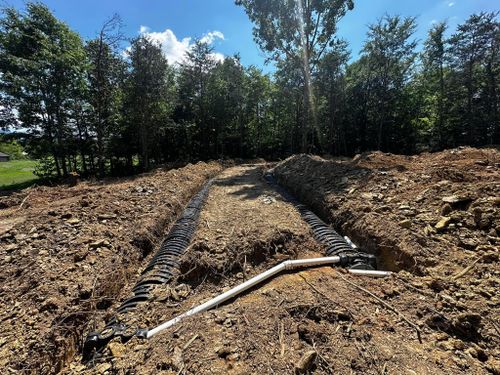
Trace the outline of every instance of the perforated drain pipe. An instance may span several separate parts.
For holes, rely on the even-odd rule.
[[[210,300],[172,319],[150,330],[143,330],[138,333],[139,336],[148,339],[168,328],[178,323],[185,318],[211,309],[249,289],[267,279],[285,270],[289,270],[302,267],[310,267],[328,264],[335,264],[341,262],[341,257],[337,256],[319,258],[292,260],[285,261],[266,271],[229,290]],[[390,272],[370,270],[348,270],[354,274],[382,277],[389,276]]]

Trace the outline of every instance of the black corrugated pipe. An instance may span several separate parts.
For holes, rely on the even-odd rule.
[[[137,305],[151,299],[151,292],[155,285],[168,283],[173,277],[174,271],[179,265],[178,261],[189,245],[196,229],[201,209],[208,195],[209,189],[214,179],[208,181],[198,193],[192,197],[179,218],[174,224],[158,250],[143,271],[139,280],[133,288],[133,296],[124,301],[117,310],[117,314],[123,314],[135,309]],[[124,343],[137,334],[138,329],[126,325],[115,316],[106,325],[100,332],[90,332],[85,339],[83,350],[83,360],[87,361],[101,353],[109,341],[118,336]]]
[[[271,172],[267,172],[264,176],[267,182],[271,185],[288,201],[294,205],[303,218],[309,225],[315,239],[321,243],[327,246],[326,252],[326,256],[339,256],[341,260],[339,265],[353,269],[377,269],[377,265],[375,256],[362,251],[358,248],[353,247],[339,234],[330,226],[323,221],[303,204],[302,204],[285,189],[279,185]]]

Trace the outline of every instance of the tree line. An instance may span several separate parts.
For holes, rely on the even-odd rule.
[[[450,34],[445,23],[433,24],[420,51],[414,36],[417,25],[415,18],[386,15],[370,26],[358,59],[351,60],[348,43],[336,37],[337,22],[354,7],[352,1],[324,0],[271,1],[237,0],[237,4],[244,7],[254,26],[254,40],[276,66],[274,74],[265,74],[255,66],[243,67],[238,55],[216,59],[211,46],[198,39],[188,51],[182,64],[170,65],[159,46],[145,35],[134,38],[124,53],[120,19],[115,15],[107,21],[94,39],[85,41],[40,3],[28,3],[23,11],[9,7],[3,9],[0,23],[0,127],[22,127],[33,134],[28,146],[31,155],[41,160],[41,174],[64,176],[72,172],[88,175],[124,174],[172,161],[192,161],[219,158],[284,157],[297,152],[310,152],[334,155],[351,155],[371,149],[403,154],[466,145],[478,146],[500,143],[499,85],[500,63],[500,25],[497,12],[474,14]]]

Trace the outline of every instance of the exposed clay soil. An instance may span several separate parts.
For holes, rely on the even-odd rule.
[[[129,179],[119,179],[98,183],[80,183],[73,187],[36,187],[1,199],[0,222],[0,319],[2,323],[0,338],[0,367],[3,373],[57,373],[81,350],[83,333],[92,328],[104,316],[112,314],[111,309],[123,286],[134,280],[137,272],[150,252],[156,247],[164,232],[189,199],[208,178],[218,173],[223,168],[217,163],[200,163],[179,169],[163,170]]]
[[[100,187],[132,210],[169,216],[159,230],[135,237],[131,231],[136,219],[123,210],[106,224],[119,220],[124,229],[121,242],[103,230],[93,229],[92,241],[102,237],[110,243],[96,245],[106,256],[97,254],[91,264],[93,250],[82,260],[62,254],[81,247],[73,243],[89,235],[84,227],[66,223],[73,218],[98,222],[97,210],[86,210],[71,193],[61,192],[67,198],[58,206],[48,208],[43,203],[18,210],[18,204],[4,211],[0,219],[14,226],[14,237],[3,234],[1,246],[16,241],[7,261],[2,261],[2,271],[17,272],[3,276],[8,298],[1,316],[3,323],[23,332],[20,338],[11,334],[0,342],[0,360],[15,370],[27,362],[35,373],[43,363],[42,358],[59,358],[59,367],[45,367],[45,372],[113,374],[275,374],[305,373],[326,374],[500,374],[499,280],[500,152],[465,148],[411,157],[374,153],[343,160],[328,160],[300,154],[273,166],[263,163],[231,167],[220,173],[211,188],[193,240],[184,257],[175,281],[156,290],[154,301],[143,304],[131,317],[139,326],[151,328],[203,302],[286,259],[321,256],[325,250],[311,236],[309,229],[296,210],[263,180],[263,173],[272,166],[278,181],[325,220],[379,258],[380,268],[397,271],[387,279],[360,278],[329,266],[283,274],[214,310],[189,318],[146,341],[134,338],[125,344],[113,339],[103,355],[88,367],[82,364],[78,345],[70,341],[95,328],[102,328],[117,306],[127,297],[143,266],[177,211],[208,175],[221,169],[217,164],[186,167],[204,171],[197,179],[181,168],[175,177],[188,176],[172,193],[162,179],[146,175],[140,179],[157,181],[156,191],[133,203],[117,186],[138,183],[134,180]],[[36,244],[45,239],[30,239],[29,245],[21,245],[16,237],[25,226],[30,209],[34,215],[64,222],[66,243]],[[57,309],[40,309],[48,300],[36,301],[45,292],[55,296]],[[46,211],[70,206],[71,218],[51,217]],[[18,256],[23,249],[29,254],[47,250],[47,255]],[[107,213],[114,198],[101,199]],[[37,270],[19,265],[30,260],[37,264]],[[107,280],[104,294],[98,292],[102,277]],[[37,289],[29,287],[29,275],[39,283]],[[53,332],[63,339],[59,342],[47,336]],[[178,206],[164,206],[178,196]],[[80,283],[90,291],[82,298]],[[134,238],[140,238],[139,246],[129,245]],[[35,234],[47,225],[36,224]],[[79,321],[79,311],[90,311]],[[34,340],[36,349],[30,352],[30,342]],[[26,322],[27,317],[35,321],[30,327]],[[119,275],[110,269],[126,270]],[[105,301],[106,308],[96,308]],[[120,265],[113,268],[112,259]]]

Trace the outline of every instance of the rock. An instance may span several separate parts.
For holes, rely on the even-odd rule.
[[[477,347],[477,348],[472,346],[472,347],[467,348],[464,352],[469,355],[473,358],[476,358],[484,362],[485,361],[489,358],[488,357],[485,352],[481,348]]]
[[[411,221],[407,219],[400,221],[399,224],[402,228],[409,229],[411,226]]]
[[[111,246],[110,242],[104,239],[103,239],[90,243],[89,246],[90,248],[95,249],[100,247],[104,247],[111,248]]]
[[[122,357],[125,351],[125,346],[122,344],[118,342],[110,342],[108,345],[109,350],[110,348],[111,354],[115,357]]]
[[[426,227],[424,229],[424,233],[426,236],[430,236],[436,233],[436,231],[432,226],[428,225],[426,225]]]
[[[240,359],[240,355],[238,353],[235,353],[228,355],[227,358],[229,361],[238,361]]]
[[[103,374],[109,371],[111,368],[112,367],[111,364],[107,363],[102,363],[98,365],[97,364],[96,369],[99,374]]]
[[[441,219],[436,223],[435,227],[438,231],[443,230],[447,228],[452,218],[444,216],[446,217],[441,217]]]
[[[306,352],[295,366],[295,373],[298,374],[302,374],[308,372],[311,368],[317,356],[317,352],[315,350],[311,350]]]
[[[442,201],[451,205],[452,206],[460,206],[469,202],[473,199],[468,196],[462,195],[464,196],[458,195],[450,195],[452,196],[447,196],[442,198]]]
[[[99,220],[105,220],[114,219],[118,216],[114,214],[99,214],[98,217]]]
[[[16,244],[10,244],[4,247],[4,248],[7,253],[9,253],[17,249],[18,247],[18,245]]]
[[[462,350],[466,347],[465,346],[464,342],[458,339],[449,339],[446,341],[442,341],[438,343],[438,347],[442,349],[451,351],[456,350]]]
[[[271,204],[277,201],[276,200],[274,197],[268,195],[264,195],[261,199],[264,204]]]
[[[471,250],[475,249],[478,246],[479,242],[474,238],[473,238],[466,236],[460,236],[459,241],[459,245],[464,248]]]
[[[369,193],[370,192],[366,193],[362,193],[361,196],[361,197],[367,200],[370,200],[374,198],[374,194],[373,193]]]
[[[87,257],[89,253],[87,249],[82,249],[78,251],[73,255],[73,258],[74,262],[79,262],[83,260]]]
[[[175,291],[177,292],[178,296],[182,298],[186,298],[190,293],[191,289],[189,285],[185,284],[180,284],[175,287]]]
[[[489,229],[494,221],[493,215],[489,214],[484,214],[486,215],[482,215],[480,221],[479,219],[479,223],[476,222],[479,228],[485,230],[485,229]]]
[[[391,211],[391,206],[387,205],[385,205],[377,207],[374,211],[378,213],[388,212]]]
[[[488,361],[488,362],[485,367],[491,374],[496,375],[500,375],[500,360],[495,360],[491,361]]]
[[[180,297],[176,290],[173,288],[171,288],[170,291],[170,295],[171,299],[173,299],[175,301],[180,301]]]
[[[66,222],[71,225],[75,225],[81,222],[80,221],[80,220],[76,218],[73,218],[66,221]]]

